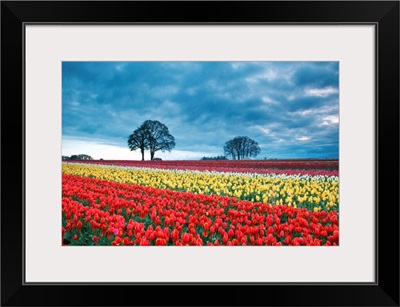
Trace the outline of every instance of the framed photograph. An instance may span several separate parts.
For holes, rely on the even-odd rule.
[[[172,305],[263,306],[399,306],[399,1],[326,1],[186,2],[124,1],[120,2],[2,1],[1,6],[2,177],[1,192],[1,304],[5,306],[168,306]],[[192,301],[182,301],[185,293]]]

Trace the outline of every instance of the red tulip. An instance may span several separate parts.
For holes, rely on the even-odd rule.
[[[162,238],[157,238],[155,244],[155,245],[159,246],[163,246],[166,245],[166,240]]]
[[[121,238],[118,236],[117,235],[114,239],[114,241],[112,243],[113,246],[117,246],[120,245],[121,241]]]
[[[267,204],[241,201],[231,197],[199,194],[185,193],[126,184],[122,184],[98,179],[73,176],[62,174],[63,186],[62,213],[66,223],[62,234],[79,231],[83,226],[83,221],[90,224],[88,235],[93,238],[93,234],[100,230],[100,236],[130,238],[121,240],[120,244],[125,243],[143,245],[150,240],[162,239],[177,245],[209,245],[200,238],[218,234],[221,239],[213,241],[218,245],[238,245],[242,244],[249,245],[266,244],[271,245],[318,245],[323,243],[317,237],[324,237],[323,242],[327,245],[339,245],[338,215],[336,211],[327,212],[323,211],[313,212],[305,209],[277,205],[271,207]],[[151,222],[125,221],[129,215],[148,220],[152,216]],[[85,205],[74,200],[74,196],[90,205]],[[292,239],[293,230],[302,237]],[[126,216],[118,215],[119,210],[125,210]],[[282,214],[286,214],[285,223],[282,219]],[[277,242],[275,238],[280,238],[284,242]],[[114,244],[118,244],[118,239],[114,239]],[[185,229],[185,233],[180,232]],[[159,240],[158,244],[163,243]]]
[[[182,243],[185,244],[186,244],[191,241],[191,235],[187,233],[184,233],[182,236]]]

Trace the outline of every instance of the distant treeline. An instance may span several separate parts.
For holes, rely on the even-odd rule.
[[[90,156],[85,154],[77,154],[79,155],[63,156],[62,155],[62,160],[92,160],[94,159]]]
[[[227,160],[226,156],[217,156],[215,157],[204,157],[200,160]]]

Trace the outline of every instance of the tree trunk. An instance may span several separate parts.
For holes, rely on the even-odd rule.
[[[153,160],[155,152],[153,151],[151,151],[151,160]]]
[[[142,161],[144,161],[144,148],[142,148],[141,151],[142,157]]]

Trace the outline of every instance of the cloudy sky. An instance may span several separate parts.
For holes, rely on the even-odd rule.
[[[131,152],[127,145],[127,137],[146,120],[157,120],[165,124],[175,138],[176,146],[171,152],[156,152],[156,156],[166,160],[199,159],[205,156],[222,156],[225,142],[237,136],[248,136],[259,143],[262,152],[256,158],[338,158],[339,142],[339,72],[338,62],[62,62],[62,155],[87,154],[96,159],[119,159],[140,160],[140,151]],[[147,151],[144,159],[149,160],[150,155]]]

